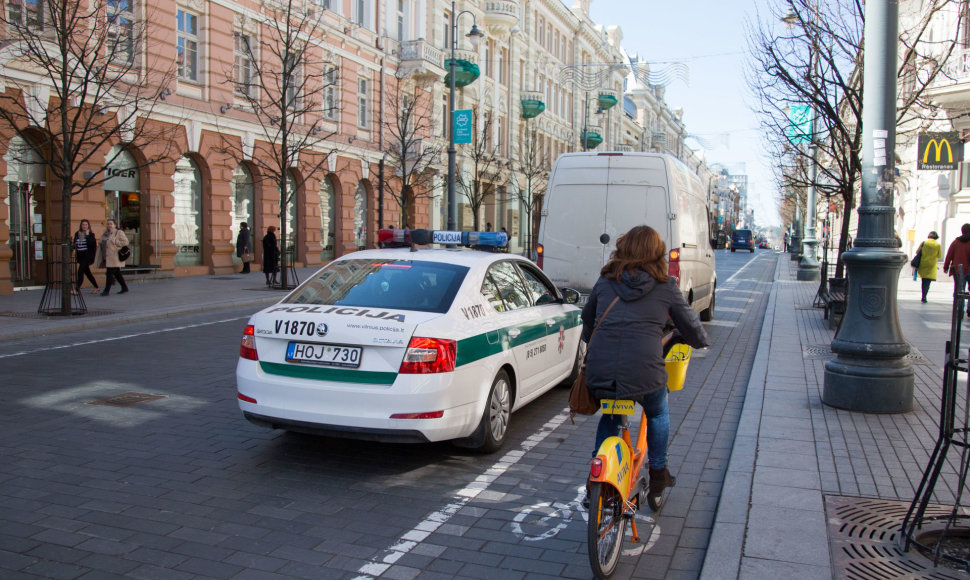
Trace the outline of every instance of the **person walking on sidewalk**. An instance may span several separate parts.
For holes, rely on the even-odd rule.
[[[95,259],[97,254],[97,240],[91,229],[89,220],[83,218],[79,225],[79,230],[75,233],[72,245],[76,253],[77,270],[74,294],[79,293],[85,276],[91,282],[93,286],[92,294],[99,292],[99,286],[90,269],[91,265],[95,263]]]
[[[104,290],[100,295],[108,296],[114,280],[117,279],[122,289],[121,294],[128,292],[128,287],[121,273],[121,268],[125,266],[125,262],[119,258],[119,250],[129,244],[128,240],[124,232],[118,229],[116,223],[113,219],[107,219],[107,227],[98,245],[98,256],[97,261],[100,266],[106,267],[106,277]]]
[[[658,495],[675,482],[666,465],[669,422],[666,385],[667,377],[662,352],[662,339],[670,319],[686,343],[695,348],[708,347],[708,337],[698,317],[687,303],[675,279],[668,277],[667,250],[659,234],[646,225],[635,227],[617,239],[616,248],[601,271],[582,313],[583,328],[582,337],[588,342],[595,326],[604,318],[588,348],[586,370],[587,384],[595,398],[632,399],[641,404],[647,416],[649,483],[649,494]],[[607,437],[617,433],[620,421],[617,415],[602,415],[598,426],[593,455]],[[604,313],[616,297],[620,298],[605,318]]]
[[[956,283],[958,279],[957,275],[961,267],[964,275],[963,286],[956,285],[955,291],[964,291],[968,280],[970,277],[970,223],[966,223],[961,226],[961,231],[962,235],[952,241],[948,248],[943,266],[944,271],[952,277]]]
[[[262,238],[263,260],[263,271],[266,278],[266,283],[268,287],[276,284],[276,275],[279,270],[279,250],[275,233],[276,229],[273,225],[268,226],[266,235]]]
[[[253,251],[252,237],[247,222],[241,222],[240,226],[240,230],[237,236],[236,245],[236,255],[241,259],[243,264],[241,273],[250,273],[250,263],[252,259]]]
[[[920,260],[917,272],[922,281],[922,302],[926,304],[928,291],[932,282],[936,280],[937,275],[938,261],[942,255],[942,248],[938,241],[939,236],[936,231],[931,231],[928,235],[928,237],[919,247]]]

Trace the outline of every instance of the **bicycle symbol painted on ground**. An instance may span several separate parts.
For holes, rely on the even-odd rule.
[[[513,534],[525,541],[532,542],[552,539],[567,527],[576,515],[580,516],[584,527],[588,516],[587,511],[581,503],[585,494],[585,486],[579,486],[575,498],[568,502],[542,502],[521,508],[511,523]],[[637,526],[644,541],[623,551],[624,556],[635,556],[650,550],[660,537],[661,530],[653,516],[637,513]]]

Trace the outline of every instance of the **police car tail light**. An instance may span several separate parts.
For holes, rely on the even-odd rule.
[[[593,478],[599,478],[602,474],[603,466],[603,462],[601,458],[597,457],[597,458],[592,459],[590,466],[590,476]]]
[[[254,327],[253,325],[247,325],[244,330],[240,346],[240,357],[245,359],[257,361],[259,360],[255,344]]]
[[[455,366],[457,346],[455,340],[416,337],[412,337],[404,356],[399,372],[401,374],[420,374],[450,372],[454,371]]]
[[[674,249],[669,252],[668,269],[668,275],[672,277],[679,278],[680,276],[680,265],[679,263],[680,253],[678,249]]]
[[[536,248],[536,252],[537,256],[536,263],[540,268],[543,268],[544,256],[544,248],[542,244],[537,244]]]

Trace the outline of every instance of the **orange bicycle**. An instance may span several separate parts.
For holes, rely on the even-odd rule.
[[[588,556],[594,574],[601,580],[609,578],[615,571],[619,561],[627,520],[631,524],[632,542],[640,542],[635,517],[644,500],[654,512],[662,505],[664,497],[649,495],[649,484],[641,472],[647,457],[647,419],[645,411],[641,413],[635,448],[631,442],[628,416],[635,414],[635,402],[631,400],[602,399],[600,403],[601,413],[620,415],[622,423],[619,436],[608,437],[601,445],[591,462],[589,480],[590,486],[588,524]],[[668,373],[668,390],[678,390],[682,387],[691,350],[688,345],[673,343],[665,357]]]

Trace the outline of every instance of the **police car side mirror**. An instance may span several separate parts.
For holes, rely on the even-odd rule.
[[[570,288],[561,288],[560,291],[563,297],[564,303],[569,304],[577,304],[580,299],[580,294],[577,290]]]

